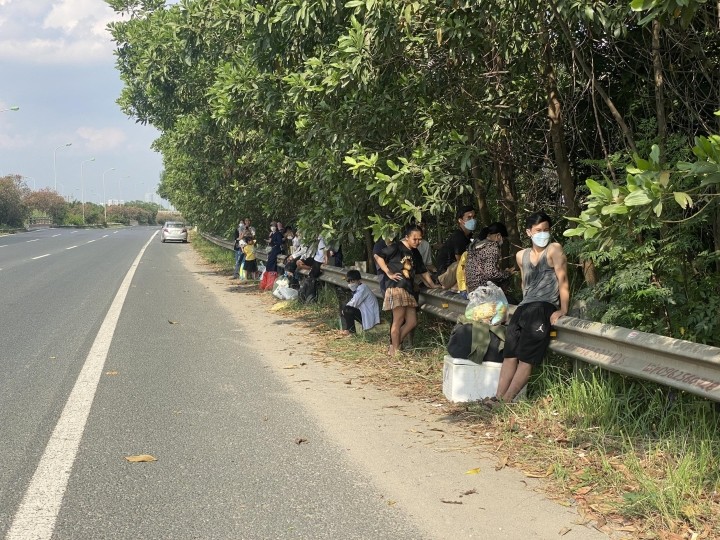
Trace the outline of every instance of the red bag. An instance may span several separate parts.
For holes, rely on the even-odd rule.
[[[278,274],[277,272],[265,271],[263,275],[259,286],[261,290],[272,290],[274,284],[277,278]]]

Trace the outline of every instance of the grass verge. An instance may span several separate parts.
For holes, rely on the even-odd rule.
[[[552,354],[531,379],[529,399],[491,414],[477,403],[452,406],[453,419],[498,454],[498,468],[511,465],[531,477],[545,478],[548,493],[562,504],[575,504],[584,520],[617,537],[668,540],[720,539],[720,422],[714,405],[706,401],[685,393],[595,369],[575,375],[572,362]],[[412,348],[393,358],[386,356],[389,337],[389,321],[384,313],[382,325],[351,338],[339,337],[338,300],[332,287],[324,287],[317,303],[306,305],[288,301],[283,310],[298,316],[318,336],[324,337],[328,356],[356,368],[362,381],[392,390],[403,398],[442,402],[442,362],[451,325],[421,313]],[[195,237],[193,244],[205,260],[230,276],[233,266],[233,253]]]

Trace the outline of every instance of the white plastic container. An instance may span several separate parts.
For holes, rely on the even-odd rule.
[[[484,398],[494,396],[496,392],[502,363],[486,362],[479,364],[467,359],[454,358],[446,354],[444,358],[443,375],[443,393],[450,402],[467,402],[480,400]],[[524,397],[527,388],[523,388],[516,399]]]

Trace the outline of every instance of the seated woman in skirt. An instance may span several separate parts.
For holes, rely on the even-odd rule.
[[[424,281],[428,288],[441,288],[433,282],[417,248],[422,238],[422,231],[416,224],[411,224],[405,230],[401,241],[388,246],[374,256],[377,266],[387,275],[387,287],[384,298],[383,311],[391,310],[393,318],[390,332],[391,344],[388,350],[389,355],[394,356],[400,349],[401,343],[410,332],[417,324],[417,317],[416,310],[418,306],[417,295],[414,284],[416,274]]]

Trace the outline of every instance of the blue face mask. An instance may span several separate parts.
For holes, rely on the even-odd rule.
[[[550,232],[539,232],[532,235],[532,242],[539,247],[543,248],[547,246],[549,242],[550,238]]]
[[[465,221],[464,226],[467,230],[471,231],[475,230],[476,225],[476,221],[474,218],[468,219],[470,220]]]

